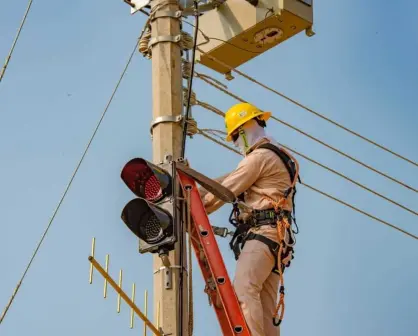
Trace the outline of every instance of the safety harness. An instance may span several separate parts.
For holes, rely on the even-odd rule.
[[[297,243],[294,235],[299,232],[296,222],[295,215],[295,207],[296,181],[300,182],[299,171],[299,167],[297,161],[285,150],[269,143],[257,147],[271,150],[278,155],[285,165],[290,176],[291,186],[283,193],[283,197],[276,201],[266,197],[270,202],[273,208],[264,210],[253,210],[250,217],[244,221],[239,219],[240,211],[238,203],[234,204],[228,221],[237,228],[230,242],[230,246],[234,253],[236,261],[237,260],[246,242],[250,240],[257,240],[267,245],[275,259],[275,265],[271,271],[279,275],[281,285],[279,290],[280,296],[279,302],[273,317],[273,324],[278,327],[283,319],[284,311],[284,286],[283,275],[285,268],[290,266],[291,260],[294,259],[294,251],[293,246]],[[253,228],[257,228],[268,225],[277,229],[279,243],[276,242],[264,236],[248,231]],[[288,202],[288,198],[292,192],[292,206],[293,218],[291,212],[284,209]],[[238,197],[239,201],[244,202],[244,196],[243,194]],[[294,222],[296,231],[291,228]]]

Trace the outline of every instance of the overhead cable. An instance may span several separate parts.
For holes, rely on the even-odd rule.
[[[418,189],[415,188],[375,168],[359,160],[332,146],[302,130],[272,115],[271,118],[276,121],[296,131],[313,140],[347,158],[380,175],[406,188],[418,193]],[[241,102],[247,102],[246,100],[232,93],[228,90],[214,83],[205,77],[201,76],[201,73],[196,73],[196,76],[210,85],[214,87]]]
[[[185,69],[183,65],[183,78],[187,73],[184,73],[184,69],[190,76],[188,79],[187,96],[187,102],[185,108],[185,113],[182,125],[183,129],[182,136],[181,152],[180,156],[184,159],[185,155],[187,134],[192,135],[193,133],[188,123],[189,119],[191,106],[192,92],[194,73],[196,54],[198,32],[199,30],[199,13],[197,0],[194,0],[193,3],[195,20],[195,24],[193,40],[189,40],[192,44],[191,62],[189,69]],[[178,324],[180,333],[181,335],[183,328],[183,281],[184,281],[183,277],[184,261],[183,255],[184,247],[183,249],[184,239],[181,235],[180,242],[180,265],[181,269],[179,282],[179,301],[181,306],[180,314],[178,314]],[[189,297],[189,323],[188,327],[190,336],[193,332],[193,316],[192,303],[193,305],[192,297]],[[197,129],[197,123],[193,120],[192,128]],[[192,284],[191,274],[189,274],[189,286]],[[181,222],[180,230],[184,231],[183,222]],[[193,291],[189,288],[189,295],[192,295]],[[189,250],[191,246],[191,241],[189,237]],[[192,233],[189,230],[189,235]],[[191,271],[191,265],[189,265]]]
[[[364,211],[354,206],[331,195],[312,186],[304,182],[301,182],[302,185],[333,200],[350,208],[355,211],[360,213],[381,223],[390,227],[406,235],[418,240],[418,236],[411,233],[392,224],[375,216]],[[238,151],[225,144],[222,143],[206,133],[202,131],[199,131],[198,134],[200,134],[206,138],[226,148],[231,151],[241,155]]]
[[[190,105],[193,105],[200,106],[206,109],[211,111],[216,114],[223,117],[224,113],[215,107],[208,103],[201,101],[196,98],[196,96],[195,92],[192,91],[191,94]],[[189,94],[187,88],[183,88],[184,100],[186,101],[187,98]]]
[[[9,63],[16,45],[19,38],[27,17],[30,11],[33,1],[34,0],[29,0],[27,7],[17,33],[13,42],[11,48],[7,57],[5,61],[5,63],[0,71],[0,82],[1,82],[4,76],[7,67]]]
[[[372,189],[368,187],[333,169],[315,160],[310,157],[299,152],[288,146],[281,143],[277,143],[281,146],[295,154],[320,167],[348,181],[369,192],[397,206],[417,216],[418,216],[418,212],[411,209]],[[226,138],[223,138],[219,135],[215,133],[226,134],[220,130],[212,129],[198,129],[197,133],[202,134],[202,132],[209,133],[222,141]]]
[[[21,286],[23,281],[29,270],[50,228],[53,223],[56,216],[66,196],[83,161],[100,126],[116,93],[123,78],[127,70],[136,51],[139,42],[139,38],[131,54],[119,79],[105,108],[100,118],[88,143],[81,157],[59,202],[45,230],[33,254],[32,255],[30,260],[10,299],[3,312],[0,318],[0,324],[2,323],[13,301]],[[141,37],[142,36],[144,29],[141,33]]]
[[[198,48],[199,52],[205,55],[210,59],[225,67],[229,70],[234,72],[256,84],[268,90],[313,114],[318,117],[323,119],[332,124],[369,143],[405,161],[418,167],[418,163],[401,155],[386,147],[338,123],[316,111],[302,104],[282,93],[264,84],[252,77],[248,75],[243,72],[232,67],[219,60],[215,57],[206,53],[200,48]],[[209,39],[212,37],[205,36]]]
[[[367,191],[372,193],[377,196],[403,209],[417,216],[418,216],[418,212],[415,211],[395,201],[388,197],[387,197],[368,187],[333,169],[307,156],[285,145],[279,143],[279,145],[287,149],[297,155],[333,173],[358,186]]]
[[[194,74],[195,63],[197,44],[197,40],[199,28],[199,19],[198,4],[196,0],[193,2],[194,6],[195,26],[194,30],[193,45],[191,57],[190,78],[188,82],[188,91],[187,103],[185,112],[185,116],[183,126],[182,146],[181,151],[181,157],[185,156],[186,139],[187,133],[187,125],[186,123],[189,117],[191,105],[190,103],[191,101],[192,89]]]

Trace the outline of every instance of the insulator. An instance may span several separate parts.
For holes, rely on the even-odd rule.
[[[183,31],[181,33],[181,37],[180,46],[182,50],[188,50],[192,49],[194,44],[194,40],[192,36],[188,33]]]
[[[191,76],[191,63],[185,59],[182,59],[182,75],[184,79],[189,79]]]
[[[188,118],[186,121],[187,125],[186,128],[187,126],[186,132],[188,136],[192,136],[198,133],[198,129],[196,120],[192,118]]]
[[[184,87],[183,88],[183,102],[184,106],[187,106],[188,96],[188,89]],[[198,104],[197,103],[196,95],[192,90],[190,100],[190,106]]]
[[[140,53],[144,56],[148,58],[151,58],[151,51],[149,47],[148,47],[151,37],[151,31],[148,27],[139,41],[139,46],[138,48]]]

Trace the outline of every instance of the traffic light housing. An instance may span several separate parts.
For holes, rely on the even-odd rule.
[[[159,165],[156,165],[142,158],[134,158],[124,165],[121,174],[121,178],[128,187],[137,197],[126,204],[122,212],[121,217],[123,221],[127,226],[140,240],[139,252],[144,253],[148,252],[155,253],[166,253],[174,248],[174,244],[177,240],[177,234],[178,227],[177,223],[178,216],[176,206],[176,185],[174,177],[175,175],[175,162],[171,162]]]

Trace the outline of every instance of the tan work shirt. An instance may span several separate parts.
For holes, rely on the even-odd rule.
[[[267,139],[263,139],[256,145],[254,150],[245,157],[238,165],[239,166],[220,183],[229,189],[237,196],[244,192],[245,198],[245,203],[248,207],[259,210],[273,208],[268,200],[263,199],[263,196],[267,196],[276,201],[283,196],[283,194],[291,185],[290,177],[285,165],[281,159],[272,150],[261,148],[256,148],[261,144],[269,142]],[[207,213],[209,214],[220,208],[224,203],[209,192],[204,198],[204,202]],[[288,206],[284,209],[291,211],[292,205],[291,194],[288,198]]]
[[[244,158],[233,172],[216,179],[221,184],[232,191],[236,197],[244,192],[244,203],[252,209],[261,210],[272,208],[272,204],[267,200],[262,198],[265,196],[277,201],[282,197],[284,192],[291,186],[291,182],[289,174],[285,165],[281,159],[272,150],[257,147],[262,144],[270,142],[266,139],[263,139],[253,147],[256,148]],[[207,213],[211,214],[222,206],[225,203],[210,193],[202,193],[203,199]],[[249,230],[259,234],[261,234],[277,242],[278,238],[277,229],[270,226],[263,226]],[[292,192],[288,197],[288,205],[284,210],[292,211]]]

